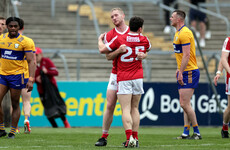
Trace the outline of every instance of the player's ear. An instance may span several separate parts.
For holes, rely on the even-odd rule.
[[[139,33],[142,33],[143,32],[143,28],[141,26],[138,30]]]

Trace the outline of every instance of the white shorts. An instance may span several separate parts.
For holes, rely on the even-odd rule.
[[[107,88],[107,90],[113,90],[117,91],[117,74],[115,74],[111,73],[110,76],[109,82]]]
[[[143,79],[134,79],[136,80],[120,81],[118,83],[118,90],[117,94],[130,94],[135,95],[144,94],[143,85]]]
[[[227,78],[225,79],[229,81],[227,82],[226,83],[226,93],[225,91],[226,95],[230,95],[230,78],[225,77]],[[227,83],[228,83],[228,84],[227,85]]]

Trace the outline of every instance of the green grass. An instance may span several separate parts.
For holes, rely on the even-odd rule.
[[[108,143],[106,147],[95,147],[94,145],[97,140],[101,135],[101,128],[73,128],[69,129],[61,128],[37,128],[33,127],[31,134],[17,134],[15,139],[8,139],[5,137],[0,137],[0,149],[18,149],[27,150],[31,149],[44,150],[94,150],[108,149],[117,150],[123,149],[121,143],[125,141],[125,136],[123,128],[111,128],[109,137],[108,138]],[[173,139],[182,133],[183,127],[141,127],[139,131],[139,138],[140,148],[138,149],[143,149],[147,150],[151,149],[158,150],[195,150],[199,149],[206,150],[211,150],[230,149],[230,139],[222,139],[220,135],[221,128],[205,127],[199,127],[203,138],[202,140],[179,140]],[[20,128],[22,133],[24,131]],[[9,129],[6,130],[9,131]]]

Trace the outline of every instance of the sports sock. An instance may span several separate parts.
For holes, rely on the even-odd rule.
[[[15,127],[11,126],[11,129],[9,133],[15,134],[16,130],[17,127]]]
[[[136,131],[132,131],[132,134],[133,138],[138,140],[138,132]]]
[[[5,130],[5,128],[4,123],[0,123],[0,130]]]
[[[30,115],[25,115],[25,120],[29,120]]]
[[[188,135],[189,135],[190,125],[184,125],[184,130],[183,134]]]
[[[193,126],[194,133],[200,134],[198,127],[198,124],[194,125]]]
[[[224,123],[223,121],[223,128],[221,128],[225,131],[229,131],[228,130],[229,123]]]
[[[108,139],[107,138],[109,134],[108,135],[108,130],[104,130],[101,132],[103,132],[102,134],[102,138]]]
[[[130,129],[126,130],[125,131],[127,140],[129,140],[129,139],[132,134],[132,130]]]

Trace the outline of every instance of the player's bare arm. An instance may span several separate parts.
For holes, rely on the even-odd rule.
[[[223,64],[222,66],[221,61],[219,61],[218,70],[216,73],[216,75],[213,80],[216,87],[217,85],[218,79],[220,78],[221,74],[221,73],[223,70]]]
[[[221,62],[226,72],[230,73],[230,68],[228,62],[229,52],[223,51],[222,50],[221,61]]]
[[[184,71],[185,70],[189,60],[190,56],[190,45],[185,45],[187,46],[182,46],[183,55],[181,63],[180,69],[178,73],[178,81],[180,85],[181,85],[185,84],[183,82],[183,75],[182,75]]]
[[[124,44],[122,44],[118,49],[107,54],[106,55],[107,60],[114,60],[118,55],[126,52],[126,45]]]
[[[108,48],[106,46],[103,41],[105,36],[105,33],[104,33],[100,35],[98,39],[98,46],[100,53],[105,54],[109,53],[110,52]]]
[[[26,52],[25,54],[26,56],[29,68],[29,80],[26,86],[28,90],[27,92],[28,92],[32,91],[33,87],[34,79],[35,75],[36,63],[34,59],[34,55],[33,52]]]

